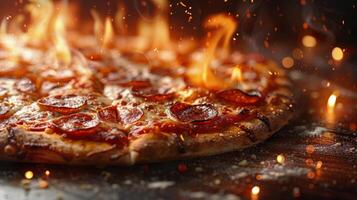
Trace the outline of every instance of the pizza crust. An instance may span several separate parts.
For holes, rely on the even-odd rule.
[[[256,119],[240,122],[229,127],[225,131],[214,133],[198,134],[194,136],[183,136],[183,138],[175,134],[169,133],[160,133],[154,132],[143,134],[132,140],[128,146],[120,147],[106,143],[80,140],[73,140],[64,138],[54,133],[50,134],[43,132],[35,132],[27,131],[21,128],[13,128],[0,131],[0,160],[41,163],[83,165],[132,165],[138,163],[147,163],[190,158],[214,155],[243,149],[264,141],[285,125],[293,117],[292,106],[292,100],[290,91],[283,88],[279,88],[271,93],[271,98],[280,98],[282,103],[275,106],[271,105],[259,111],[268,119],[269,123]]]
[[[164,133],[150,133],[142,135],[132,142],[129,147],[131,158],[133,163],[143,163],[182,159],[207,156],[215,155],[228,152],[240,150],[257,144],[265,140],[271,136],[277,131],[287,124],[289,120],[293,118],[293,114],[290,106],[281,103],[280,105],[268,107],[264,113],[264,116],[268,118],[270,126],[258,119],[239,123],[231,126],[221,132],[213,133],[199,134],[193,137],[188,137],[183,140],[176,135]]]
[[[101,165],[105,164],[122,165],[130,165],[130,157],[128,151],[128,147],[119,147],[107,143],[66,139],[56,134],[48,134],[44,132],[33,132],[27,131],[21,128],[14,128],[0,131],[0,160],[4,160],[24,162],[42,163],[61,164],[88,165]]]

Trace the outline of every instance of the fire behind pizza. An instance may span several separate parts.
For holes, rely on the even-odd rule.
[[[67,164],[95,164],[126,165],[212,155],[242,149],[258,143],[266,139],[288,122],[292,115],[294,101],[290,83],[283,70],[270,61],[256,54],[244,54],[218,47],[218,42],[213,41],[207,49],[194,48],[190,44],[185,51],[174,49],[153,49],[137,52],[139,37],[127,37],[99,48],[95,45],[89,45],[87,41],[96,41],[94,37],[79,37],[71,42],[59,41],[64,38],[56,35],[55,48],[46,49],[40,44],[22,40],[16,35],[7,34],[0,37],[0,159],[27,162]],[[232,22],[228,16],[219,15],[212,18],[220,25],[220,21]],[[12,49],[9,40],[16,40],[18,45],[16,49]]]

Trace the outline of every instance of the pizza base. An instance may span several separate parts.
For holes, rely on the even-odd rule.
[[[169,133],[146,133],[130,141],[129,145],[124,147],[119,147],[107,143],[82,140],[73,140],[64,138],[54,133],[50,134],[43,132],[35,132],[27,131],[19,127],[0,131],[0,160],[23,162],[77,165],[132,165],[138,163],[148,163],[171,160],[208,156],[239,150],[250,147],[267,139],[286,124],[293,117],[292,106],[293,102],[291,92],[283,87],[271,92],[271,97],[276,98],[280,98],[280,104],[274,105],[268,103],[264,110],[259,110],[268,120],[268,124],[262,120],[256,119],[240,122],[227,128],[222,132],[198,134],[194,136],[189,136],[181,138],[175,134]]]

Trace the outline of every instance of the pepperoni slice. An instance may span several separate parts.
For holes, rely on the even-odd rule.
[[[42,111],[29,109],[16,115],[17,122],[15,123],[17,124],[25,126],[26,129],[32,131],[43,131],[48,127],[48,123],[46,120],[52,116],[52,113],[51,113],[47,111]]]
[[[83,108],[86,105],[87,99],[86,97],[72,94],[68,95],[60,95],[45,97],[41,99],[37,102],[39,106],[43,109],[55,112],[58,112],[62,114],[69,114],[77,112]]]
[[[182,122],[192,122],[205,121],[210,120],[214,118],[218,115],[218,111],[217,110],[213,105],[207,104],[192,105],[181,103],[176,103],[170,107],[170,113],[178,120]]]
[[[20,76],[25,74],[27,70],[22,67],[20,67],[21,63],[18,63],[5,60],[1,60],[3,61],[0,61],[0,76]]]
[[[131,124],[141,119],[144,113],[143,112],[140,108],[136,107],[128,108],[130,107],[121,107],[117,110],[119,110],[119,115],[122,123],[123,122],[125,124]]]
[[[169,92],[169,89],[156,89],[152,87],[133,87],[132,90],[132,94],[135,96],[143,98],[146,100],[151,101],[159,101],[159,102],[172,99],[173,97],[174,99],[175,94],[171,92]]]
[[[118,111],[116,106],[110,106],[105,108],[104,108],[99,111],[98,114],[98,115],[101,120],[114,123],[120,121],[118,114]]]
[[[119,85],[126,87],[147,87],[151,86],[151,82],[147,80],[133,80],[123,83],[122,83]]]
[[[3,120],[9,117],[10,117],[10,112],[12,108],[12,106],[10,104],[3,102],[1,103],[0,104],[0,120]]]
[[[78,114],[73,114],[66,116],[61,117],[52,121],[50,128],[54,130],[54,131],[58,133],[63,134],[69,137],[80,138],[91,136],[95,134],[98,130],[99,121],[97,118],[92,115],[87,114],[83,113],[76,113]]]
[[[27,130],[32,131],[43,131],[47,128],[49,127],[49,123],[47,122],[35,122],[37,123],[33,123],[27,124],[25,125]]]
[[[261,97],[257,95],[249,94],[246,93],[238,89],[228,89],[230,90],[226,90],[218,92],[216,95],[218,98],[223,100],[240,106],[245,105],[251,105],[256,104],[260,101]]]
[[[28,78],[24,78],[16,82],[15,86],[17,90],[21,91],[19,92],[28,93],[32,93],[36,92],[36,87],[34,83],[29,79]]]

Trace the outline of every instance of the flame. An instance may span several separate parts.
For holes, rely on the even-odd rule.
[[[146,50],[150,48],[155,49],[166,49],[170,48],[170,37],[169,24],[167,18],[168,2],[165,0],[151,0],[154,4],[157,10],[155,15],[151,20],[145,19],[140,21],[138,29],[138,34],[141,41],[137,46],[138,50]]]
[[[110,44],[113,40],[114,34],[112,22],[110,18],[108,16],[105,21],[105,26],[103,36],[103,40],[102,47],[105,48],[110,46]]]
[[[115,19],[115,24],[117,29],[119,33],[124,34],[126,33],[126,26],[125,21],[126,9],[124,4],[123,4],[121,0],[118,5],[117,14],[116,12]]]
[[[0,37],[7,35],[7,31],[8,23],[6,19],[7,18],[4,18],[1,23],[0,26]]]
[[[329,123],[334,123],[336,118],[335,107],[337,100],[338,94],[339,93],[335,92],[331,94],[328,99],[327,104],[326,121]]]
[[[94,27],[94,33],[96,37],[99,40],[97,41],[101,41],[101,40],[103,25],[101,21],[101,19],[99,15],[95,10],[91,10],[91,14],[94,20],[94,24],[93,29]]]
[[[97,39],[103,48],[108,48],[113,40],[114,36],[114,31],[112,21],[109,17],[106,18],[104,24],[102,22],[101,18],[98,13],[94,10],[92,10],[91,13],[94,20],[94,32],[96,36]]]
[[[26,6],[26,10],[30,13],[31,19],[31,25],[28,30],[28,33],[25,35],[28,37],[28,41],[40,41],[44,39],[44,38],[48,38],[48,34],[49,26],[51,22],[51,18],[54,10],[54,6],[52,1],[50,0],[29,0],[29,4]]]
[[[196,68],[192,78],[192,81],[196,84],[204,85],[207,88],[212,89],[216,89],[228,87],[230,84],[216,76],[210,66],[212,62],[216,55],[217,48],[221,41],[223,42],[222,45],[223,55],[225,56],[229,53],[229,49],[230,40],[235,30],[237,25],[233,18],[223,14],[219,14],[211,17],[205,22],[204,26],[207,28],[214,28],[217,30],[214,32],[209,32],[207,36],[206,48],[204,52],[203,60],[201,62],[195,63],[193,67]],[[201,70],[197,70],[197,66],[199,69],[201,66]]]
[[[56,58],[60,61],[67,65],[69,65],[71,62],[71,52],[66,40],[64,36],[65,34],[65,19],[63,15],[61,14],[59,14],[55,20],[54,29],[54,41],[56,53]]]
[[[20,55],[20,49],[22,45],[19,40],[17,40],[19,39],[8,33],[8,21],[6,18],[2,20],[0,27],[0,42],[7,51],[8,53],[8,60],[16,63],[17,62],[18,62]]]
[[[327,106],[328,110],[332,110],[336,107],[335,106],[337,99],[337,94],[333,93],[333,95],[332,93],[328,99]]]
[[[235,83],[240,82],[243,80],[243,77],[241,68],[238,66],[237,66],[233,69],[231,77],[231,82]]]

